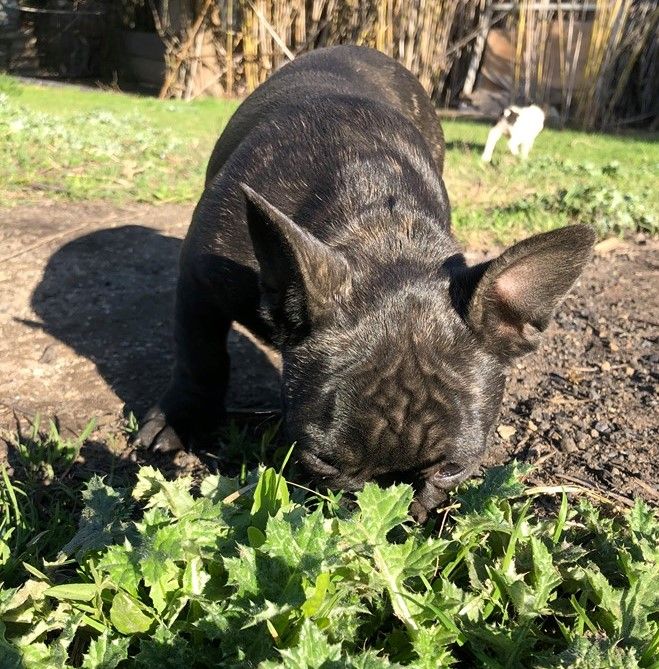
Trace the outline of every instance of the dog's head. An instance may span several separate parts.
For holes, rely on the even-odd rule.
[[[553,312],[581,272],[594,243],[594,232],[586,226],[574,226],[534,236],[510,248],[496,259],[470,268],[455,257],[438,268],[424,263],[363,263],[352,250],[332,248],[306,231],[246,186],[247,220],[260,272],[264,311],[274,327],[283,356],[282,395],[287,438],[297,443],[296,457],[317,486],[357,491],[366,481],[411,483],[416,491],[413,513],[421,520],[446,497],[446,491],[470,476],[479,464],[497,419],[503,393],[505,369],[516,357],[534,349]]]

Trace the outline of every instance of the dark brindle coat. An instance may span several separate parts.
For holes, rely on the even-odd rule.
[[[595,240],[591,229],[576,226],[533,237],[510,248],[497,259],[468,269],[450,229],[450,208],[442,178],[444,147],[442,132],[432,104],[415,78],[404,68],[377,51],[354,47],[333,47],[302,56],[276,73],[241,105],[217,143],[208,166],[206,189],[196,209],[181,255],[176,311],[177,360],[169,390],[147,416],[137,441],[157,449],[179,448],[209,436],[220,422],[228,374],[226,336],[233,320],[281,350],[283,361],[282,398],[287,438],[297,442],[296,456],[318,485],[356,490],[366,481],[410,481],[417,491],[415,514],[423,519],[449,489],[475,471],[496,421],[504,386],[504,367],[516,356],[532,349],[555,308],[579,275]]]

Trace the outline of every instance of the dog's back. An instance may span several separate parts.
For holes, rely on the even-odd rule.
[[[444,156],[444,143],[440,123],[433,106],[420,83],[407,69],[383,54],[371,49],[354,46],[341,46],[316,50],[302,56],[281,68],[244,101],[231,119],[214,148],[207,168],[206,183],[210,182],[235,149],[248,134],[263,121],[277,117],[283,118],[298,104],[319,101],[335,96],[350,97],[389,105],[413,123],[426,140],[436,163],[438,175],[442,175]]]

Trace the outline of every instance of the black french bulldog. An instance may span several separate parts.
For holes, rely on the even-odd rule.
[[[229,365],[225,339],[233,320],[280,349],[283,359],[282,402],[286,438],[297,443],[294,454],[317,486],[357,491],[367,480],[411,482],[417,491],[413,512],[420,521],[445,498],[446,491],[474,473],[496,422],[504,387],[504,371],[513,358],[534,349],[554,310],[576,280],[588,259],[596,235],[586,226],[574,226],[535,236],[515,245],[494,260],[468,268],[450,228],[450,208],[443,180],[444,140],[432,102],[412,74],[389,57],[368,48],[341,46],[314,51],[283,67],[242,103],[216,144],[209,163],[205,188],[182,249],[176,308],[176,364],[168,391],[145,418],[136,441],[153,449],[172,450],[205,440],[221,423]]]

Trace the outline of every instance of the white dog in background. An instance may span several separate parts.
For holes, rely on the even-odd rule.
[[[525,107],[511,106],[505,109],[502,116],[498,122],[489,132],[486,145],[481,159],[486,162],[491,162],[493,151],[496,144],[502,135],[509,137],[508,146],[512,154],[523,159],[527,158],[536,138],[543,128],[545,119],[545,115],[542,109],[535,105]]]

